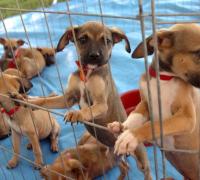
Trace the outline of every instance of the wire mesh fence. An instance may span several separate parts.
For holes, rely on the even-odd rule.
[[[154,134],[154,123],[153,110],[154,106],[152,100],[151,94],[152,94],[149,82],[150,78],[148,72],[148,65],[151,60],[148,56],[147,49],[145,38],[152,33],[156,43],[157,42],[156,29],[165,28],[173,24],[182,23],[198,23],[200,14],[199,11],[200,7],[200,3],[195,0],[191,6],[192,1],[180,0],[175,2],[171,1],[165,2],[161,0],[142,1],[142,0],[135,1],[119,2],[115,4],[110,1],[108,2],[100,0],[96,0],[92,2],[85,0],[74,0],[73,3],[69,0],[62,4],[62,8],[45,8],[45,4],[43,0],[37,0],[41,4],[41,8],[31,10],[20,7],[21,0],[16,0],[16,7],[11,6],[5,7],[0,7],[0,15],[1,23],[0,27],[1,35],[8,39],[15,38],[16,34],[25,40],[27,48],[33,49],[37,46],[47,46],[51,48],[56,48],[57,43],[65,29],[76,25],[80,25],[89,20],[95,20],[100,22],[104,25],[117,26],[119,25],[125,31],[126,31],[133,36],[140,36],[144,44],[144,49],[145,55],[144,60],[144,66],[146,71],[148,92],[148,105],[150,113],[150,119],[152,123],[152,134]],[[159,116],[161,132],[160,135],[161,142],[160,147],[162,154],[162,172],[160,176],[159,172],[157,152],[156,148],[158,144],[155,135],[152,141],[155,173],[155,179],[159,179],[160,177],[166,177],[166,167],[165,152],[175,152],[199,154],[199,150],[171,149],[164,147],[163,140],[163,119],[162,115],[165,108],[161,106],[162,103],[160,98],[162,94],[160,87],[160,81],[159,76],[156,76],[157,86],[159,110]],[[14,155],[26,161],[25,164],[36,164],[33,160],[32,156],[26,157],[21,153],[17,154],[12,151],[13,145],[11,138],[9,138],[10,144],[9,146],[0,143],[1,154],[4,154],[4,162],[8,162],[10,156]],[[65,99],[65,104],[67,101],[65,90],[65,85],[67,81],[68,75],[61,72],[59,64],[55,61],[55,73],[54,75],[57,79],[57,87]],[[28,179],[24,169],[19,166],[18,169],[18,174],[17,177],[12,170],[9,171],[10,175],[8,175],[3,167],[6,164],[0,164],[1,173],[2,179]],[[51,114],[63,117],[64,118],[66,111],[69,112],[69,107],[64,111],[54,111],[49,108],[46,108],[31,104],[15,98],[15,102],[20,102],[30,107],[40,109],[49,113],[48,119],[51,123]],[[37,86],[38,90],[34,91],[33,95],[37,95],[39,94],[45,97],[48,95],[46,88],[45,78],[38,69],[37,75],[37,79],[33,79],[33,82],[37,82],[41,87]],[[4,18],[4,12],[13,11],[18,13],[16,24],[18,24],[18,29],[14,28],[15,26],[11,24],[12,22]],[[74,30],[73,33],[74,43],[76,48],[72,50],[75,55],[67,54],[70,57],[80,59],[80,55]],[[108,130],[108,128],[95,123],[92,110],[90,110],[93,121],[83,123],[96,128],[94,130],[99,129]],[[70,132],[73,136],[74,145],[78,148],[77,127],[72,123]],[[159,75],[158,47],[157,43],[155,45],[156,73]],[[60,150],[59,149],[58,155],[62,160],[63,169],[67,171],[65,166],[64,159]],[[52,171],[52,173],[57,174],[61,177],[68,179],[74,179],[64,174]],[[38,180],[39,178],[35,170],[33,168],[31,176]],[[184,6],[192,7],[190,12],[186,12],[180,7],[186,7]],[[48,161],[48,157],[44,152],[43,157],[45,165]],[[24,13],[32,13],[28,22]],[[59,16],[65,16],[65,22],[59,22]],[[121,10],[119,12],[109,12],[109,8]],[[81,168],[83,179],[88,179],[84,173],[84,168]],[[73,69],[71,60],[67,62],[68,67]],[[6,98],[11,98],[6,94],[0,93],[0,96]],[[37,22],[40,24],[34,24],[34,18],[42,19]],[[88,93],[86,87],[87,101],[90,102],[89,92]],[[31,110],[29,112],[34,125],[34,118]],[[176,7],[177,9],[171,12],[168,10],[172,7]],[[34,37],[34,31],[39,32],[37,37]],[[102,168],[104,173],[104,165],[100,158]],[[44,30],[43,32],[38,31],[38,26]],[[1,70],[1,77],[4,79],[4,74]],[[3,80],[7,89],[7,81]],[[15,50],[14,50],[10,44],[13,55]],[[77,149],[78,158],[80,159],[79,151]],[[23,87],[24,94],[26,94],[25,89],[27,87]],[[78,6],[80,11],[75,11]],[[130,42],[132,42],[134,38],[130,38]],[[88,107],[91,108],[91,104],[89,102]],[[104,36],[105,44],[108,45]],[[130,179],[135,179],[132,177],[126,177]],[[34,57],[34,64],[37,57]],[[19,126],[22,135],[24,134]],[[23,147],[27,141],[23,142]],[[106,175],[101,178],[106,179]],[[140,31],[134,31],[135,28]],[[112,68],[109,63],[109,68],[112,69]],[[35,127],[35,131],[37,135],[37,130]],[[92,11],[91,7],[90,3],[92,3]],[[124,2],[126,6],[122,6]],[[64,141],[68,141],[67,137]],[[40,163],[39,167],[43,167]]]

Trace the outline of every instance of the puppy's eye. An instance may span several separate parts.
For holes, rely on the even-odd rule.
[[[79,44],[83,44],[82,45],[86,43],[88,39],[87,36],[84,36],[80,38],[77,40],[81,43]]]
[[[4,46],[4,49],[7,50],[8,50],[8,46]]]
[[[106,40],[107,44],[110,44],[112,41],[111,40],[107,38]]]

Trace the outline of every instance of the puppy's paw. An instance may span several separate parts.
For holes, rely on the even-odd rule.
[[[32,144],[30,143],[28,143],[26,147],[28,150],[32,150]]]
[[[128,130],[124,131],[121,135],[119,135],[117,140],[115,144],[115,148],[114,153],[118,155],[122,155],[126,154],[129,155],[129,154],[134,152],[138,144],[138,140],[137,139],[130,130]]]
[[[15,168],[17,166],[18,162],[15,158],[12,158],[9,162],[8,160],[7,168],[10,169]]]
[[[80,111],[71,111],[66,113],[64,118],[65,122],[69,121],[73,123],[79,121],[83,121],[83,117]]]
[[[34,169],[39,170],[44,166],[43,161],[39,160],[35,160],[34,163]]]
[[[51,151],[55,153],[57,153],[59,150],[58,145],[54,143],[52,144],[51,145]]]
[[[110,131],[114,133],[119,133],[123,130],[123,126],[120,122],[116,121],[112,123],[109,123],[107,126]]]

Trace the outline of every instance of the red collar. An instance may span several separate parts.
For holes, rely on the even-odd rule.
[[[160,80],[168,81],[172,79],[173,78],[175,77],[173,76],[168,75],[160,74]],[[157,74],[156,76],[156,72],[153,68],[149,67],[149,72],[150,76],[156,78]]]
[[[88,67],[87,65],[82,65],[81,67],[80,61],[76,60],[78,61],[75,61],[77,66],[78,66],[79,72],[79,76],[81,80],[82,81],[86,82],[87,81],[87,77],[89,72],[89,69],[91,73],[95,68]]]
[[[17,59],[20,55],[20,51],[18,48],[15,52],[14,58],[10,61],[8,63],[8,68],[16,68],[16,62],[15,64],[16,57]]]
[[[15,106],[15,107],[8,111],[7,112],[5,108],[1,108],[1,113],[5,113],[10,117],[16,112],[19,110],[20,106]]]

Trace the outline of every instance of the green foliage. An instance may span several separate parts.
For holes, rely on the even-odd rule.
[[[7,8],[13,8],[17,9],[13,11],[7,10],[0,10],[3,15],[4,18],[7,17],[19,14],[20,13],[19,8],[17,4],[17,2],[18,2],[21,9],[33,9],[37,8],[42,7],[42,2],[44,2],[44,6],[47,7],[51,5],[53,1],[54,0],[0,0],[0,7]],[[64,1],[66,0],[58,0],[58,2]]]

